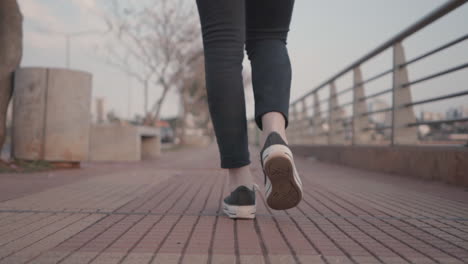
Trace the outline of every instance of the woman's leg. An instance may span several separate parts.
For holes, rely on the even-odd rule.
[[[293,155],[287,144],[285,132],[288,125],[289,102],[292,72],[289,57],[286,46],[286,42],[294,4],[294,0],[249,0],[246,5],[247,15],[247,51],[252,67],[252,77],[255,100],[255,122],[262,132],[263,146],[260,152],[260,156],[265,182],[265,199],[268,206],[275,210],[285,210],[297,206],[302,199],[302,184],[293,159]]]
[[[252,67],[252,78],[255,102],[255,120],[257,125],[262,132],[263,142],[270,132],[275,131],[279,133],[287,143],[285,130],[288,125],[288,119],[291,79],[292,74],[290,60],[286,46],[286,42],[293,10],[294,0],[250,0],[246,2],[246,15],[247,37],[246,48]]]
[[[209,109],[214,128],[220,155],[221,168],[228,168],[230,178],[229,182],[231,187],[242,185],[251,187],[253,180],[248,166],[251,162],[248,149],[247,126],[244,91],[242,75],[242,63],[244,56],[245,32],[245,0],[197,0],[197,4],[202,30],[205,60],[206,85]]]

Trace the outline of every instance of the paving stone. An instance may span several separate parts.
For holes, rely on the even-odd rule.
[[[71,256],[68,258],[67,258],[62,262],[60,263],[69,264],[78,264],[87,263],[92,260],[95,256],[95,253],[85,252],[79,252],[81,253],[76,253]]]
[[[227,254],[214,254],[212,257],[212,263],[227,264],[235,264],[236,262],[236,257],[235,255]]]
[[[240,255],[240,263],[245,264],[255,264],[260,263],[258,264],[265,263],[264,257],[260,255]],[[311,263],[309,262],[303,262],[306,263]]]
[[[273,264],[289,264],[296,263],[296,262],[293,256],[289,255],[284,255],[272,253],[269,255],[270,262]]]
[[[128,254],[122,263],[123,264],[147,264],[152,259],[153,255],[152,253],[132,253]]]
[[[161,253],[157,254],[151,263],[154,264],[177,264],[181,256],[181,254],[175,253]]]
[[[206,264],[208,260],[208,254],[206,253],[204,254],[185,254],[183,259],[182,263],[187,264]]]
[[[125,252],[117,253],[112,253],[106,252],[101,254],[90,263],[97,264],[116,264],[120,262],[120,261],[126,254]]]
[[[347,257],[344,257],[328,256],[323,257],[326,259],[328,263],[333,264],[348,264],[355,263],[352,260]]]
[[[319,264],[325,264],[325,263],[321,256],[302,255],[301,255],[299,255],[297,256],[301,263]]]

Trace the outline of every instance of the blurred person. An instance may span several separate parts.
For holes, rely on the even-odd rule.
[[[302,199],[302,184],[294,163],[293,156],[288,144],[285,131],[288,126],[288,116],[292,69],[286,45],[295,0],[196,0],[200,20],[205,59],[205,75],[209,109],[215,132],[220,158],[220,167],[228,169],[229,189],[230,194],[223,199],[223,211],[231,218],[255,218],[257,186],[250,171],[250,156],[248,145],[247,125],[242,70],[242,63],[245,49],[252,68],[252,80],[255,103],[255,123],[262,132],[261,137],[262,148],[260,152],[260,161],[264,175],[266,203],[269,207],[276,210],[284,210],[297,206]]]

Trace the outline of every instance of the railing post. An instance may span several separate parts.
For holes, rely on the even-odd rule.
[[[297,121],[298,121],[299,117],[299,114],[297,110],[297,104],[296,102],[293,106],[293,112],[294,120]]]
[[[302,104],[302,100],[300,101],[298,101],[296,105],[296,109],[298,117],[298,120],[297,125],[298,125],[296,137],[297,139],[297,144],[303,144],[303,138],[304,120],[304,116],[302,108],[301,110]]]
[[[342,132],[343,128],[342,121],[337,122],[336,120],[343,117],[342,109],[338,107],[338,99],[336,95],[336,87],[333,81],[329,84],[330,88],[329,109],[329,125],[328,144],[344,144],[344,132]]]
[[[367,144],[370,140],[370,136],[368,131],[362,130],[369,126],[368,116],[361,116],[360,114],[368,112],[367,111],[366,99],[360,100],[358,99],[365,96],[362,74],[360,67],[358,66],[353,69],[354,78],[353,101],[353,127],[352,144]]]
[[[296,122],[297,127],[296,140],[296,144],[303,144],[303,137],[304,121],[304,117],[303,112],[301,108],[301,101],[298,101],[295,105],[295,110],[297,114],[297,124]]]
[[[299,115],[296,107],[297,103],[295,103],[291,105],[292,111],[292,119],[290,122],[291,129],[289,130],[293,133],[291,133],[291,137],[288,137],[288,140],[292,142],[291,143],[297,144],[298,142],[297,138],[298,136],[298,119]]]
[[[324,132],[322,125],[323,120],[322,120],[321,116],[320,107],[320,102],[317,91],[316,93],[315,91],[313,95],[314,96],[313,107],[313,120],[312,118],[313,126],[312,138],[314,144],[325,144],[324,139],[323,141],[324,136],[322,135]]]
[[[403,85],[409,82],[408,73],[406,66],[399,66],[405,63],[406,59],[405,58],[404,48],[400,42],[393,45],[393,87],[392,132],[391,145],[404,144],[415,144],[418,142],[417,131],[417,127],[408,127],[406,124],[416,122],[414,111],[412,106],[406,107],[402,107],[406,104],[412,102],[411,87],[409,86],[402,88]]]
[[[311,133],[310,129],[311,129],[310,123],[310,119],[308,118],[307,111],[307,105],[305,97],[301,102],[302,102],[302,123],[304,127],[301,130],[301,144],[310,144],[314,142],[312,142]]]
[[[302,105],[302,118],[303,120],[307,118],[307,107],[306,100],[304,99],[301,101]]]

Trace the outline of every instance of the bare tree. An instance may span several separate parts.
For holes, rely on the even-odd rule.
[[[184,144],[187,123],[186,120],[189,113],[193,115],[196,120],[195,125],[199,128],[204,130],[204,134],[212,137],[212,130],[210,126],[211,119],[210,121],[209,111],[207,103],[207,94],[205,84],[204,65],[203,57],[199,57],[193,64],[190,71],[184,76],[183,83],[180,87],[179,92],[181,104],[181,113],[179,117],[179,121],[177,135],[181,140],[181,144]]]
[[[6,116],[9,103],[13,90],[13,73],[19,65],[22,55],[22,24],[23,18],[16,0],[1,0],[0,3],[0,150],[1,150],[5,140],[6,132]]]
[[[108,19],[113,26],[113,38],[106,48],[108,63],[118,68],[134,78],[144,87],[144,114],[151,117],[152,124],[159,119],[162,106],[170,90],[181,85],[182,78],[190,68],[191,62],[202,56],[202,51],[198,18],[196,14],[196,7],[192,1],[182,0],[152,0],[143,2],[127,1],[124,6],[120,0],[108,0]],[[148,90],[153,87],[162,89],[160,96],[150,107],[148,100]]]

